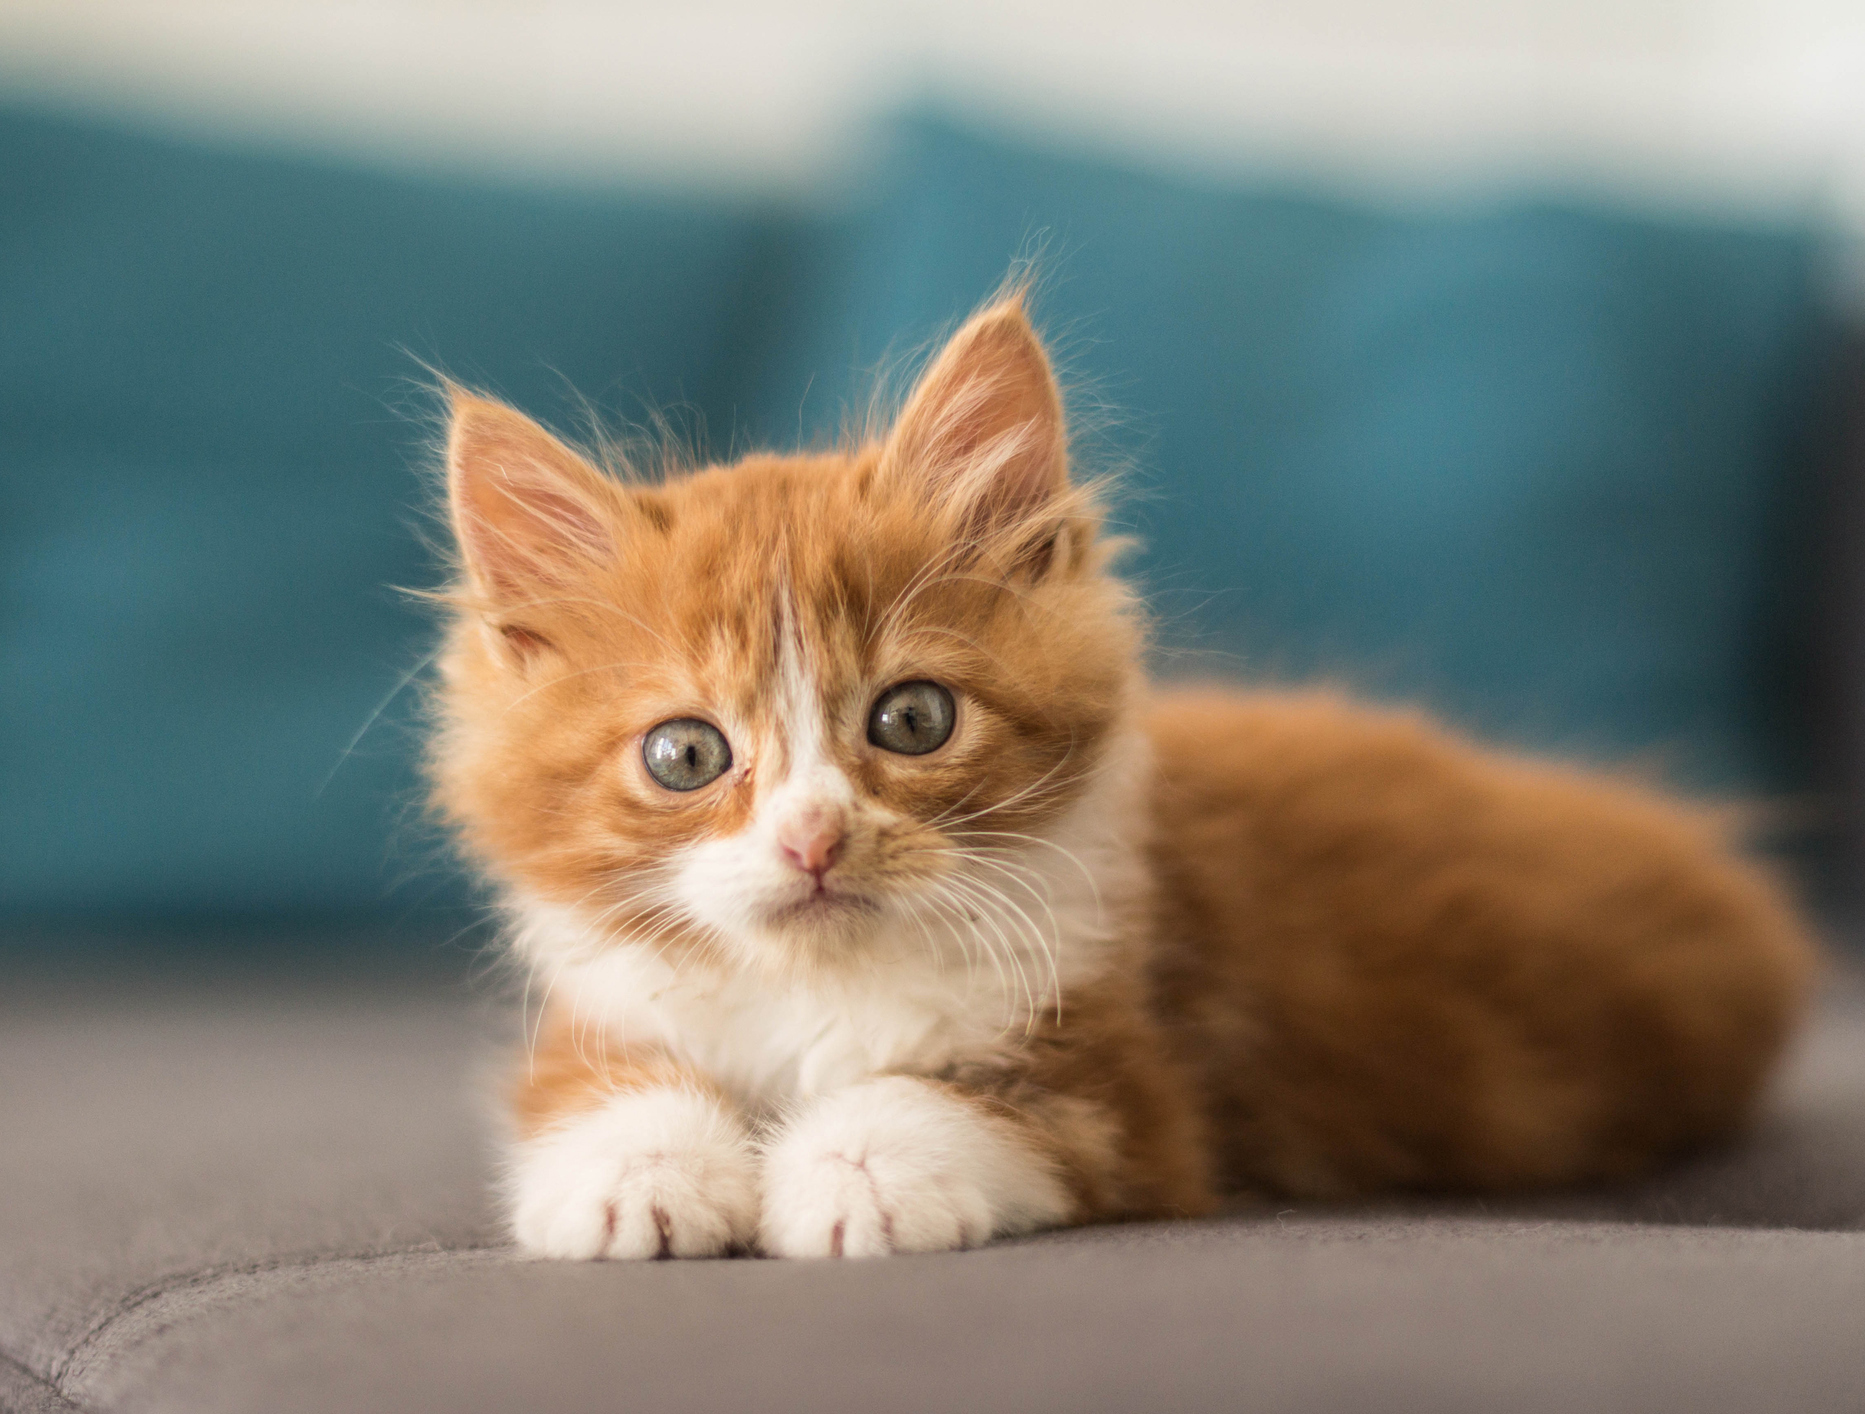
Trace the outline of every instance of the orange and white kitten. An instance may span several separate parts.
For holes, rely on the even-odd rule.
[[[1706,817],[1638,789],[1480,750],[1411,713],[1369,709],[1332,696],[1154,691],[1142,675],[1143,617],[1109,563],[1092,490],[1070,483],[1063,407],[1044,351],[1015,296],[974,316],[931,365],[885,438],[831,455],[753,457],[650,485],[612,479],[510,407],[455,390],[448,458],[460,567],[430,763],[436,804],[504,895],[518,947],[548,994],[535,1046],[516,1074],[508,1200],[518,1244],[551,1257],[851,1256],[964,1247],[1050,1225],[1207,1211],[1221,1193],[1340,1197],[1387,1189],[1504,1189],[1623,1176],[1741,1123],[1800,1009],[1814,955],[1800,925],[1762,873],[1738,860]]]

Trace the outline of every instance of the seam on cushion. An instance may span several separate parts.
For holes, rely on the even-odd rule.
[[[31,1411],[16,1409],[10,1405],[0,1406],[4,1414],[49,1414],[53,1411],[69,1411],[73,1414],[84,1414],[82,1408],[64,1395],[53,1385],[44,1380],[24,1364],[0,1352],[0,1363],[12,1379],[27,1385],[38,1399],[39,1409]]]
[[[105,1341],[106,1337],[141,1311],[174,1294],[209,1288],[228,1279],[278,1272],[309,1271],[335,1264],[364,1264],[393,1261],[412,1256],[485,1253],[503,1250],[500,1245],[486,1244],[461,1247],[442,1247],[432,1242],[407,1247],[289,1256],[254,1262],[222,1264],[159,1278],[117,1298],[93,1318],[76,1340],[54,1361],[44,1377],[33,1376],[75,1410],[81,1409],[66,1392],[75,1369],[80,1373],[88,1355]]]

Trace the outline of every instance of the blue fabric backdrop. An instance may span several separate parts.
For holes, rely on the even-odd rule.
[[[1332,674],[1388,696],[1417,696],[1496,736],[1606,756],[1656,753],[1686,779],[1752,789],[1805,786],[1806,431],[1827,343],[1806,234],[1654,220],[1538,203],[1406,215],[1279,189],[1206,186],[1018,148],[929,120],[907,123],[861,211],[819,220],[729,204],[424,181],[176,144],[23,112],[0,113],[0,853],[0,924],[369,914],[459,895],[414,817],[410,693],[345,748],[428,647],[429,626],[390,586],[431,584],[422,360],[492,388],[573,432],[579,392],[623,415],[677,403],[717,449],[828,434],[879,362],[923,346],[997,284],[1018,254],[1046,251],[1040,308],[1083,407],[1106,413],[1086,452],[1127,470],[1122,516],[1145,540],[1134,567],[1154,592],[1172,671],[1281,677]]]

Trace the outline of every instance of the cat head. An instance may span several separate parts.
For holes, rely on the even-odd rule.
[[[648,484],[610,477],[516,410],[456,389],[447,451],[450,514],[460,561],[429,766],[435,802],[481,866],[518,896],[571,909],[595,938],[648,940],[671,957],[783,969],[831,967],[918,942],[931,923],[1004,886],[1021,856],[1084,795],[1133,709],[1139,629],[1128,591],[1108,573],[1093,492],[1070,482],[1064,412],[1048,358],[1015,297],[971,318],[927,369],[887,435],[831,455],[751,457]]]

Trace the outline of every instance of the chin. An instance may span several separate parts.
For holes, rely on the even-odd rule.
[[[871,898],[847,893],[817,894],[769,909],[762,925],[759,951],[769,957],[773,952],[781,961],[779,965],[812,967],[855,960],[869,954],[881,935],[886,908]]]

